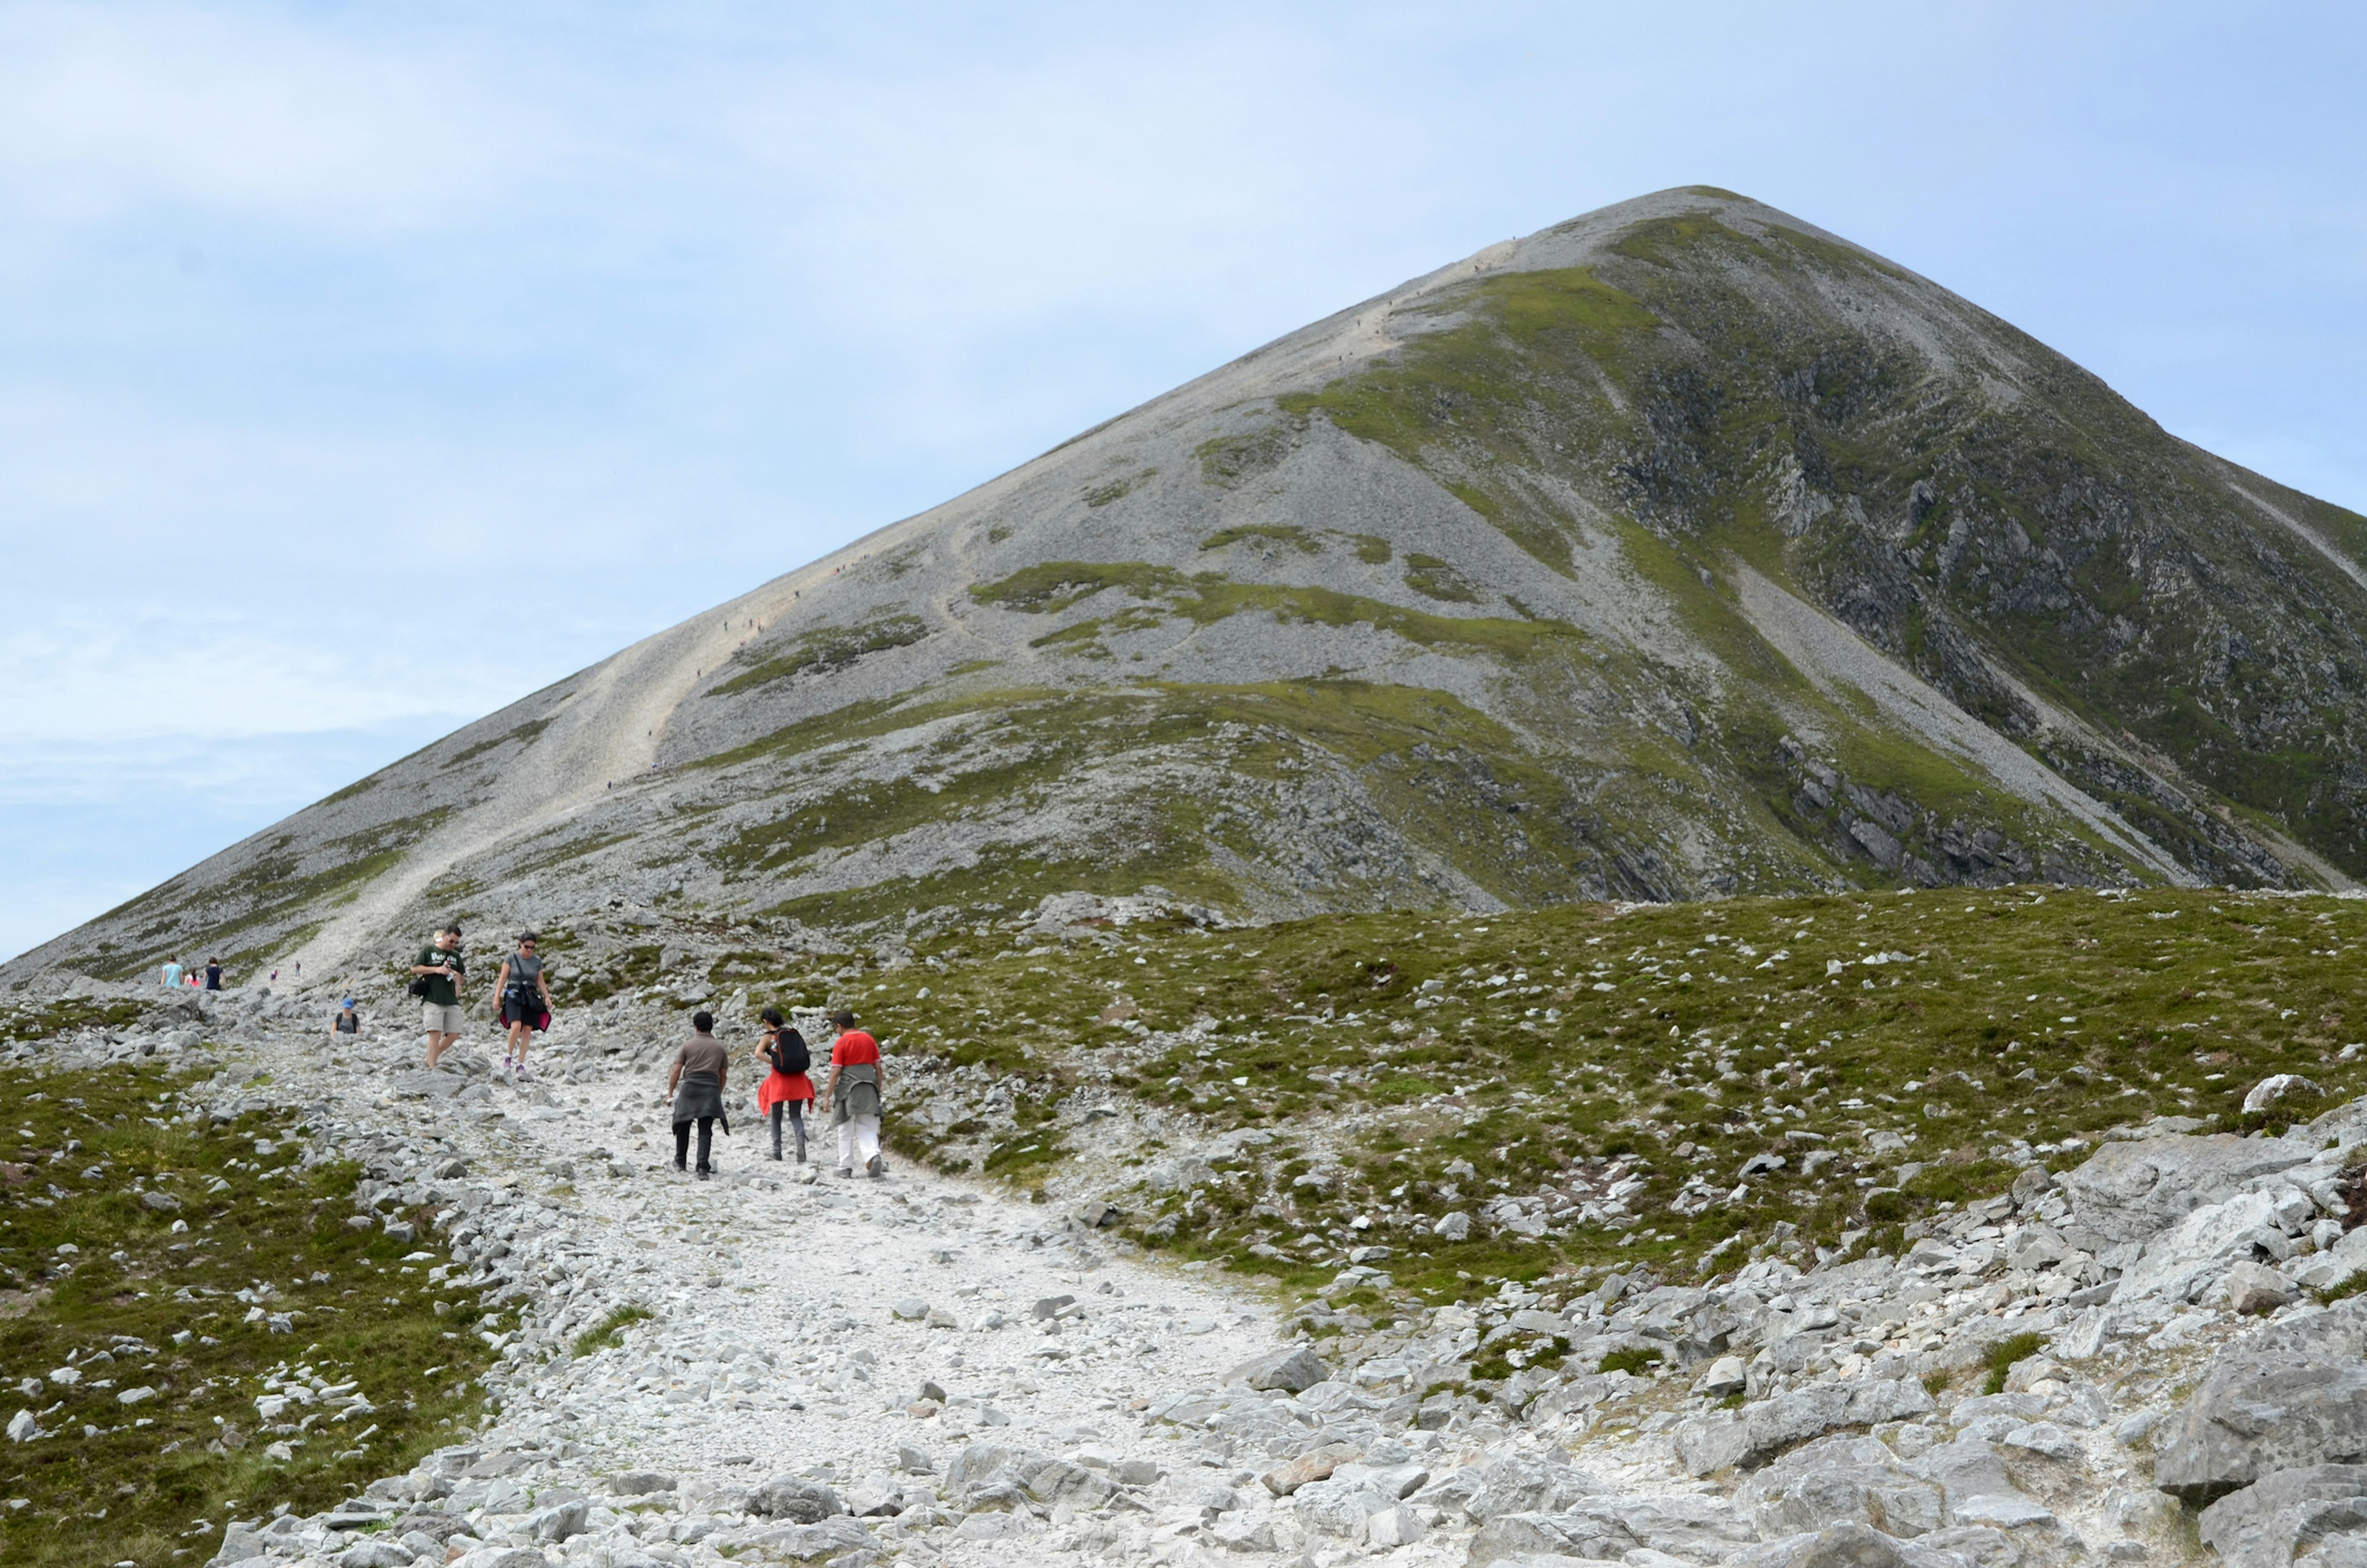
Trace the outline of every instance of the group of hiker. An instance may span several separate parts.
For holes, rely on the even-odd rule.
[[[193,964],[185,967],[177,959],[162,964],[160,977],[164,986],[174,988],[189,987],[219,992],[222,987],[223,967],[221,959],[210,957],[202,965]],[[276,969],[272,977],[277,978]]]
[[[807,1113],[817,1107],[834,1120],[840,1175],[885,1176],[879,1141],[885,1069],[878,1042],[844,1010],[828,1014],[832,1029],[827,1084],[818,1098],[811,1077],[811,1048],[776,1008],[764,1008],[755,1056],[766,1071],[757,1089],[758,1113],[770,1122],[772,1160],[784,1160],[784,1130],[793,1132],[796,1163],[807,1162]],[[676,1169],[689,1173],[690,1143],[696,1131],[697,1179],[712,1176],[712,1133],[719,1122],[730,1132],[725,1093],[731,1066],[730,1050],[714,1036],[714,1015],[702,1010],[692,1016],[693,1036],[677,1051],[664,1093],[671,1100]],[[554,1008],[536,932],[527,931],[503,962],[493,986],[506,1047],[502,1071],[522,1085],[532,1081],[526,1059],[531,1034],[549,1030]],[[411,964],[411,993],[421,1000],[428,1068],[434,1069],[464,1029],[459,997],[467,979],[458,924],[438,930]],[[353,1013],[349,999],[339,1014],[340,1022]]]

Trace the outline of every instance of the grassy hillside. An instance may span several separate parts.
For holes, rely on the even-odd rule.
[[[807,986],[803,1000],[852,995],[902,1056],[928,1058],[894,1125],[905,1148],[923,1157],[1117,1204],[1127,1232],[1162,1249],[1308,1284],[1329,1279],[1350,1247],[1386,1244],[1396,1285],[1435,1298],[1477,1292],[1491,1279],[1585,1273],[1642,1262],[1689,1279],[1703,1259],[1846,1247],[1899,1248],[1906,1223],[1999,1190],[2031,1159],[2076,1164],[2106,1129],[2169,1114],[2232,1131],[2248,1089],[2273,1072],[2303,1073],[2326,1091],[2282,1104],[2274,1125],[2367,1091],[2355,976],[2367,908],[2350,900],[2259,894],[2016,888],[1526,912],[1483,919],[1394,915],[1330,917],[1247,931],[1131,928],[1093,942],[980,952],[976,938],[940,944],[922,964]],[[1139,1179],[1188,1144],[1242,1129],[1271,1135],[1195,1186],[1161,1192]],[[1546,1235],[1527,1240],[1482,1222],[1460,1243],[1431,1235],[1438,1217],[1501,1197],[1544,1199]],[[1082,1113],[1115,1100],[1174,1116],[1167,1138],[1106,1152]],[[933,1127],[931,1098],[961,1096],[971,1115]],[[1782,1156],[1781,1168],[1741,1174],[1760,1156]],[[1180,1043],[1138,1037],[1195,1027]]]
[[[206,1561],[219,1545],[225,1520],[266,1514],[278,1502],[315,1511],[447,1441],[478,1411],[470,1382],[490,1361],[473,1299],[427,1282],[425,1269],[448,1259],[431,1231],[416,1243],[347,1225],[359,1170],[345,1162],[297,1166],[302,1131],[289,1116],[250,1113],[221,1124],[183,1114],[189,1082],[155,1068],[119,1066],[82,1073],[0,1072],[0,1120],[14,1163],[0,1164],[0,1378],[42,1435],[0,1447],[0,1551],[9,1562],[67,1567]],[[300,1385],[271,1416],[255,1402]]]

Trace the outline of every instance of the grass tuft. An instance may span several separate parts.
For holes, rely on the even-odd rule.
[[[572,1347],[573,1356],[582,1358],[621,1345],[625,1329],[633,1324],[651,1319],[653,1314],[649,1309],[637,1303],[629,1303],[614,1309],[596,1325],[578,1336]]]

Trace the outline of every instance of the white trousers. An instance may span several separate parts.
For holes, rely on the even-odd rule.
[[[853,1116],[837,1126],[839,1166],[843,1168],[862,1168],[879,1153],[879,1118],[876,1116]]]

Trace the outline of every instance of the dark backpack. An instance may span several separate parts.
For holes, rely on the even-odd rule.
[[[785,1074],[797,1075],[808,1072],[811,1064],[810,1049],[799,1032],[792,1028],[780,1031],[772,1039],[770,1053],[775,1067]]]

